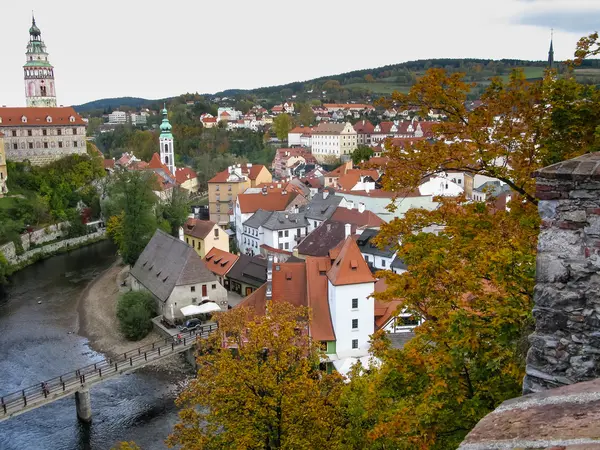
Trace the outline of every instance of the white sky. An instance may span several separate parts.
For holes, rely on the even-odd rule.
[[[600,0],[302,0],[174,0],[158,2],[154,0],[105,0],[97,2],[66,0],[30,0],[2,5],[3,20],[0,29],[0,54],[3,61],[0,73],[0,105],[24,106],[23,66],[32,8],[54,66],[59,104],[70,105],[108,97],[132,96],[156,99],[188,92],[210,93],[229,88],[252,88],[279,84],[411,60],[431,58],[489,58],[546,59],[551,26],[554,30],[555,60],[571,58],[578,38],[600,28]]]

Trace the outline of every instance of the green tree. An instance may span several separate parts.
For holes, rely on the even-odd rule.
[[[122,228],[122,240],[119,249],[124,262],[133,265],[152,236],[157,227],[156,217],[154,210],[157,200],[153,190],[156,186],[155,174],[151,172],[131,171],[116,173],[113,183],[109,187],[110,203],[104,207],[112,211],[114,216],[122,212],[123,216],[121,224]]]
[[[304,126],[308,126],[312,125],[315,121],[315,116],[313,112],[311,107],[307,104],[303,104],[300,106],[299,113],[299,119],[300,123]]]
[[[287,114],[280,114],[274,118],[273,123],[273,128],[278,139],[284,141],[282,140],[287,140],[288,133],[293,127],[293,121],[291,117]]]
[[[343,387],[342,377],[337,374],[330,375],[319,371],[320,353],[318,343],[311,340],[308,334],[309,313],[307,308],[293,306],[285,301],[269,304],[267,314],[255,317],[248,308],[237,308],[218,315],[219,331],[206,340],[199,341],[198,375],[180,396],[177,403],[185,408],[179,413],[180,419],[167,443],[183,450],[206,449],[307,449],[341,448],[343,418],[336,406]]]
[[[157,208],[159,218],[167,221],[168,225],[168,232],[173,236],[177,237],[179,233],[179,229],[185,222],[190,213],[191,203],[189,194],[187,190],[176,187],[174,187],[170,196],[166,201],[159,204]]]
[[[360,145],[352,152],[352,160],[355,165],[368,161],[373,155],[373,150],[370,146]]]
[[[117,315],[122,333],[127,339],[136,341],[141,339],[147,335],[152,329],[152,324],[151,319],[155,316],[156,308],[155,300],[150,293],[143,291],[132,291],[124,294],[119,298],[117,306]]]

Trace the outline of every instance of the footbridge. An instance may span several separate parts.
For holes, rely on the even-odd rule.
[[[209,324],[181,334],[179,338],[166,338],[121,354],[115,358],[108,358],[48,380],[43,381],[13,393],[5,394],[0,397],[0,422],[11,418],[66,397],[75,396],[77,415],[82,422],[90,422],[92,417],[91,401],[89,389],[93,385],[135,370],[170,356],[190,350],[195,346],[197,339],[205,339],[218,328],[216,324]]]

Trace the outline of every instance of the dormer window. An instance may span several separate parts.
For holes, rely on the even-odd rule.
[[[47,123],[52,123],[52,118],[51,116],[47,116],[46,119]]]
[[[27,119],[26,116],[22,116],[21,120],[23,124],[24,123],[27,123]]]
[[[70,122],[75,122],[75,118],[74,116],[70,116],[69,119]]]

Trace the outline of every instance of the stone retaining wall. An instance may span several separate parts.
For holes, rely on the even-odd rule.
[[[531,335],[523,391],[529,393],[600,377],[600,153],[594,153],[548,167],[536,173],[539,210],[542,221],[539,237],[533,314],[536,322],[535,332]]]

